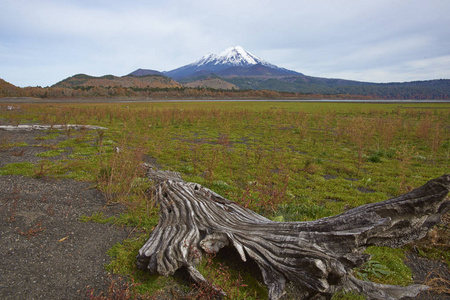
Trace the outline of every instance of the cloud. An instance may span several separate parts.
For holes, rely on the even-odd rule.
[[[240,45],[249,51],[272,63],[310,75],[327,77],[346,76],[341,78],[374,81],[399,79],[450,78],[449,72],[435,62],[450,54],[450,19],[446,16],[450,9],[450,1],[444,0],[419,1],[415,0],[343,1],[321,0],[311,1],[295,0],[243,0],[239,1],[181,0],[152,1],[136,0],[125,1],[51,0],[34,1],[30,0],[4,0],[0,12],[0,76],[18,85],[49,85],[76,73],[125,75],[137,68],[168,70],[193,62],[208,52],[219,52],[231,45]]]
[[[414,60],[407,60],[397,64],[384,65],[379,67],[373,65],[366,68],[359,68],[355,67],[346,69],[342,68],[340,71],[327,73],[327,77],[336,78],[342,78],[359,81],[376,82],[380,83],[387,82],[400,82],[435,79],[449,79],[450,61],[450,55],[446,56]],[[313,74],[317,76],[321,76],[321,74]]]

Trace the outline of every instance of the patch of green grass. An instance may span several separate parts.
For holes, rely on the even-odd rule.
[[[70,147],[74,148],[78,146],[80,146],[80,142],[75,138],[71,138],[60,142],[56,145],[58,148],[63,148]],[[84,144],[84,145],[89,146],[88,144]],[[82,143],[81,145],[83,145]]]
[[[100,146],[92,146],[86,139],[82,140],[75,138],[71,138],[73,139],[68,139],[57,144],[56,147],[62,149],[60,148],[65,148],[69,147],[73,149],[73,153],[68,157],[73,159],[78,157],[81,156],[89,156],[93,155],[98,154],[100,150]],[[110,146],[109,146],[101,148],[104,150],[108,148],[108,152],[112,152]]]
[[[10,142],[8,138],[3,138],[1,139],[0,140],[0,151],[4,151],[14,147],[24,147],[28,146],[28,144],[24,142]]]
[[[34,172],[35,168],[35,164],[28,162],[21,162],[19,163],[14,163],[8,164],[0,169],[0,175],[15,175],[32,176]]]
[[[227,294],[227,298],[232,299],[268,299],[268,290],[262,282],[259,268],[255,265],[247,265],[242,262],[239,256],[231,249],[227,248],[218,253],[217,256],[211,255],[205,255],[197,267],[200,273],[213,285],[220,288],[220,289]]]
[[[362,277],[359,279],[367,279],[374,282],[386,284],[406,286],[413,283],[412,278],[412,271],[404,264],[405,254],[404,249],[395,249],[387,247],[370,247],[365,251],[372,256],[370,262],[358,270]]]
[[[57,133],[47,134],[49,135],[41,136],[37,137],[36,140],[48,140],[56,138],[60,136],[61,135],[58,131]]]
[[[348,292],[343,291],[336,293],[332,296],[331,300],[364,300],[367,298],[363,295],[359,294],[355,292]]]
[[[378,156],[379,157],[394,158],[396,154],[396,149],[392,148],[390,148],[386,150],[384,149],[379,149],[377,150],[372,152],[372,155]]]
[[[18,143],[14,143],[10,146],[17,147],[24,147],[28,146],[28,143],[24,142],[16,142]]]
[[[225,195],[229,192],[235,189],[226,182],[222,180],[215,180],[217,181],[213,181],[210,186],[210,189],[221,195]]]
[[[51,157],[56,157],[62,154],[66,150],[56,149],[55,150],[51,150],[44,152],[42,152],[35,155],[38,157],[46,158]]]
[[[85,146],[81,147],[76,147],[71,155],[69,155],[69,158],[75,158],[78,156],[89,156],[94,155],[99,153],[99,148],[96,146]]]
[[[91,181],[95,180],[96,176],[92,174],[89,170],[73,170],[75,171],[71,171],[63,176],[66,178],[75,179],[75,180],[82,181]]]
[[[275,214],[280,220],[282,219],[287,222],[302,221],[308,221],[330,216],[332,215],[332,210],[327,208],[323,206],[312,204],[283,204],[278,207],[278,209]]]
[[[377,154],[373,154],[367,158],[368,161],[374,163],[380,163],[382,161],[380,156],[376,155]]]
[[[80,221],[83,222],[92,222],[104,224],[107,223],[114,223],[114,222],[116,219],[117,218],[113,216],[109,217],[104,216],[103,212],[95,212],[90,216],[83,215],[80,217]]]
[[[142,207],[139,212],[134,211],[130,211],[126,213],[122,214],[118,217],[116,219],[114,223],[118,225],[125,226],[139,227],[142,230],[146,230],[150,231],[157,225],[159,218],[154,207],[149,209],[152,211],[148,211],[147,208]]]
[[[138,270],[135,264],[135,258],[138,251],[149,237],[149,234],[140,234],[138,237],[132,238],[127,239],[120,243],[115,244],[112,248],[108,250],[108,253],[113,259],[110,264],[105,267],[109,270],[117,274],[121,274],[126,275],[131,274]]]
[[[149,203],[134,199],[132,199],[138,196],[129,196],[129,202],[123,202],[124,207],[129,207],[126,211],[117,216],[106,217],[103,212],[95,212],[90,216],[84,215],[80,217],[80,221],[84,222],[109,223],[119,226],[135,227],[143,231],[150,231],[157,225],[159,218],[157,207],[153,206],[152,203]]]
[[[139,250],[148,238],[148,234],[141,234],[136,237],[127,239],[119,243],[115,244],[112,248],[108,250],[108,255],[111,255],[112,261],[106,267],[107,270],[116,274],[132,276],[135,283],[134,287],[134,291],[140,294],[146,294],[153,295],[158,293],[158,292],[180,283],[175,283],[174,277],[166,277],[158,275],[151,275],[149,272],[141,270],[136,267],[136,256]],[[185,286],[186,290],[190,286]]]

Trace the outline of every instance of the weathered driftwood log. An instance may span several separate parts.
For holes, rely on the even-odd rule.
[[[95,130],[105,130],[108,128],[98,126],[88,125],[78,125],[74,124],[58,125],[40,125],[35,124],[31,125],[16,125],[18,126],[10,125],[0,125],[0,130],[13,131],[21,131],[42,130],[47,130],[52,129],[65,130],[69,129],[80,130],[86,129]]]
[[[356,291],[366,295],[370,299],[399,299],[403,297],[412,297],[428,287],[421,285],[413,285],[405,287],[377,284],[356,279],[353,275],[353,269],[362,265],[371,258],[363,252],[366,247],[373,245],[379,246],[400,247],[410,242],[424,237],[429,229],[439,222],[442,214],[450,209],[450,201],[446,196],[450,188],[450,174],[433,180],[405,195],[382,202],[364,205],[350,210],[339,215],[308,222],[275,222],[265,218],[248,209],[244,208],[198,184],[183,181],[177,173],[150,169],[147,174],[156,184],[153,190],[155,199],[160,204],[160,219],[145,245],[140,249],[137,258],[138,267],[163,275],[171,275],[179,268],[186,267],[193,279],[199,283],[205,280],[195,267],[199,262],[202,252],[218,252],[222,247],[231,246],[236,249],[243,261],[251,258],[258,264],[271,299],[278,299],[283,295],[286,282],[291,282],[312,294],[330,295],[342,289]]]

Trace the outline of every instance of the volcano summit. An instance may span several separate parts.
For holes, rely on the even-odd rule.
[[[176,80],[192,77],[214,74],[225,77],[230,76],[277,76],[300,75],[300,73],[282,68],[276,66],[266,61],[238,46],[234,46],[228,48],[219,54],[211,53],[204,56],[195,62],[167,72],[164,72],[165,75]]]

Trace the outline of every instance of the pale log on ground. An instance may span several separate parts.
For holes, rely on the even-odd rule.
[[[63,130],[67,130],[71,129],[76,130],[82,130],[86,129],[95,130],[105,130],[108,128],[98,126],[88,125],[64,124],[66,125],[41,125],[34,124],[30,125],[0,125],[0,130],[11,131],[20,131],[43,130],[49,130],[54,129]]]
[[[441,176],[406,194],[386,201],[364,205],[347,211],[339,215],[308,222],[274,222],[226,199],[201,185],[183,181],[178,173],[166,171],[160,171],[149,168],[147,175],[156,184],[152,190],[154,199],[160,206],[160,221],[145,244],[139,251],[137,262],[138,267],[166,276],[171,275],[181,267],[186,267],[193,280],[199,283],[206,280],[195,268],[204,252],[217,252],[224,246],[234,247],[244,261],[250,258],[258,264],[271,299],[278,299],[284,294],[285,284],[289,281],[311,295],[318,294],[328,296],[342,289],[356,291],[365,295],[370,299],[400,299],[404,297],[412,297],[428,287],[421,285],[412,285],[405,287],[377,284],[356,279],[353,275],[353,268],[361,266],[371,258],[363,252],[368,246],[377,246],[400,247],[410,242],[423,238],[434,225],[440,222],[441,216],[450,209],[450,202],[447,196],[450,188],[450,175]]]

